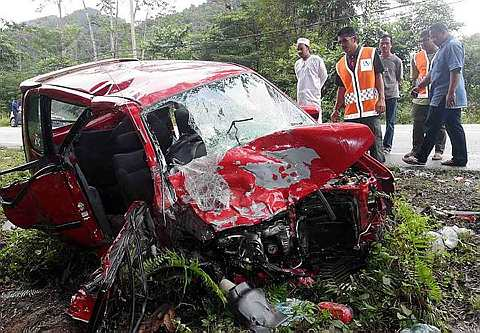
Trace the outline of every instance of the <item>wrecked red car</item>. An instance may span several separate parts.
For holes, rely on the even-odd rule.
[[[217,262],[225,276],[263,272],[270,276],[315,276],[328,268],[339,271],[351,268],[375,239],[386,217],[390,203],[388,196],[393,190],[393,178],[388,169],[365,153],[375,138],[366,126],[355,124],[319,124],[274,86],[250,69],[238,65],[196,61],[140,61],[126,59],[101,61],[69,68],[37,77],[22,83],[23,103],[23,140],[27,163],[14,169],[1,172],[2,176],[11,172],[30,170],[31,178],[0,190],[1,200],[7,219],[21,228],[36,228],[57,234],[66,241],[88,247],[97,247],[103,257],[96,291],[107,297],[116,273],[113,257],[133,261],[146,254],[139,245],[137,255],[121,247],[146,239],[157,247],[180,248],[200,253],[203,259]],[[83,313],[71,309],[75,317],[88,321],[91,313]],[[85,295],[76,299],[84,306],[93,300]],[[142,237],[134,236],[142,228]]]

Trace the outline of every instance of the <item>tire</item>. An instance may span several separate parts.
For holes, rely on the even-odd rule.
[[[10,121],[10,126],[13,127],[17,127],[17,123],[14,118],[11,118]]]

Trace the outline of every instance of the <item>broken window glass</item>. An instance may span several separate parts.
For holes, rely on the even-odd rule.
[[[257,75],[249,73],[231,77],[189,90],[159,103],[146,110],[148,123],[151,112],[159,118],[161,113],[171,112],[171,105],[180,110],[186,110],[188,119],[188,127],[194,130],[204,142],[207,154],[223,154],[229,149],[273,132],[303,125],[312,125],[316,123],[296,106],[293,102],[271,85]],[[175,124],[169,124],[170,136],[175,143],[178,133],[174,132]],[[171,140],[163,135],[152,134],[156,136],[155,140],[162,146],[162,142]],[[167,119],[172,117],[163,116]]]
[[[85,108],[85,107],[67,103],[52,99],[51,102],[51,111],[52,129],[69,125],[73,124],[78,118]]]

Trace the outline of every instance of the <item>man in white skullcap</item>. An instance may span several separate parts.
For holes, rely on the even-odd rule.
[[[314,107],[319,113],[318,123],[322,123],[321,100],[321,90],[327,78],[327,71],[323,59],[319,56],[310,53],[310,41],[306,38],[299,38],[297,41],[297,52],[300,58],[296,62],[294,67],[297,79],[297,103],[302,106]]]

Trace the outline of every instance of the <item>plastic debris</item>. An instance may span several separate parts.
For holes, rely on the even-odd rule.
[[[432,238],[433,238],[431,249],[434,252],[440,252],[445,250],[445,246],[443,241],[442,236],[440,233],[432,231],[431,231],[426,234]]]
[[[448,249],[454,249],[458,244],[458,236],[456,231],[452,227],[448,226],[441,228],[440,233],[441,235],[445,245]]]
[[[304,321],[309,321],[309,318],[304,314],[298,311],[297,309],[307,308],[310,306],[316,307],[319,311],[325,310],[329,312],[332,316],[332,317],[341,321],[346,324],[350,323],[353,319],[353,310],[349,306],[342,304],[331,302],[321,302],[317,305],[316,305],[309,301],[306,301],[293,298],[291,299],[287,298],[285,302],[280,303],[276,305],[277,310],[283,314],[288,318],[284,324],[288,325],[293,322]]]
[[[332,317],[341,321],[346,324],[350,323],[353,319],[353,311],[349,306],[342,304],[331,302],[320,302],[317,307],[321,310],[327,310],[331,313]]]
[[[452,210],[444,212],[451,216],[457,218],[470,222],[476,222],[480,216],[480,212],[478,211],[467,211],[453,210]]]
[[[236,285],[232,282],[224,278],[220,283],[220,288],[228,293],[228,304],[232,309],[238,320],[244,323],[252,332],[269,332],[273,329],[281,325],[287,319],[286,316],[273,307],[267,300],[265,296],[265,292],[262,289],[250,287],[246,282]]]
[[[426,324],[420,323],[416,323],[418,324],[414,324],[411,328],[406,328],[400,331],[400,333],[441,333],[440,329],[434,326]]]
[[[466,228],[459,227],[455,225],[452,228],[456,231],[458,236],[463,236],[465,235],[472,236],[476,233],[473,230]]]
[[[468,235],[473,235],[474,231],[466,228],[462,228],[455,225],[456,226],[446,226],[442,228],[436,232],[431,231],[426,234],[433,238],[431,250],[435,252],[438,252],[446,250],[451,250],[457,247],[459,240],[459,236]]]

